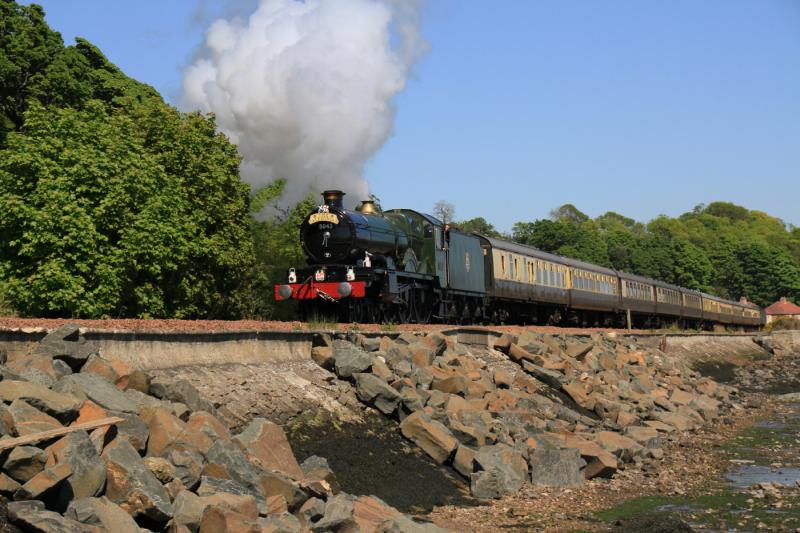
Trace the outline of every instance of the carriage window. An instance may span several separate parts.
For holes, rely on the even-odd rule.
[[[500,257],[501,261],[501,269],[502,277],[504,277],[506,276],[506,272],[505,255],[501,255]]]

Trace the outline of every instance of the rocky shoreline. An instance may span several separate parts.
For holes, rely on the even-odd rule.
[[[167,383],[149,379],[147,375],[120,362],[104,360],[94,347],[80,338],[77,326],[64,326],[45,337],[30,356],[0,366],[1,431],[0,516],[5,516],[4,531],[79,532],[199,531],[203,533],[323,531],[440,531],[434,524],[417,522],[375,497],[350,495],[342,491],[326,460],[316,455],[298,463],[281,426],[261,418],[252,419],[238,434],[233,434],[218,415],[216,407],[186,381]]]
[[[782,426],[793,431],[791,395],[778,402],[775,394],[792,393],[800,373],[800,359],[780,335],[756,339],[767,351],[753,358],[699,362],[627,336],[605,331],[590,337],[536,332],[505,333],[489,348],[464,345],[436,330],[370,338],[356,331],[317,335],[311,361],[263,365],[188,367],[146,373],[106,359],[80,337],[78,327],[68,326],[51,333],[27,356],[0,365],[3,436],[0,440],[0,531],[393,531],[604,530],[649,531],[672,523],[670,531],[715,530],[697,506],[710,494],[724,494],[742,508],[738,525],[727,515],[727,528],[793,525],[795,488],[765,481],[733,491],[720,479],[740,467],[758,472],[763,459],[752,454],[792,456],[784,434],[769,446],[740,440],[780,414]],[[777,502],[783,514],[779,523],[762,508]],[[713,376],[732,381],[722,384],[696,370],[724,369]],[[9,439],[40,437],[17,445]],[[693,510],[664,513],[673,507]],[[65,433],[48,437],[44,430]],[[635,512],[641,505],[653,512]]]

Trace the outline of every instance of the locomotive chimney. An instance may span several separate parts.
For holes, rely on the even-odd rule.
[[[328,206],[339,210],[343,210],[343,197],[345,193],[339,190],[327,190],[322,193],[324,204]]]

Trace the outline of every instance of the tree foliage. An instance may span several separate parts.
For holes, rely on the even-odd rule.
[[[768,305],[782,296],[800,299],[800,231],[763,212],[755,211],[727,202],[714,202],[708,205],[699,204],[693,211],[674,218],[661,216],[645,225],[617,213],[608,212],[592,220],[569,203],[552,211],[551,219],[516,223],[513,229],[513,239],[546,251],[645,276],[734,299],[744,296],[761,305]]]
[[[476,218],[454,223],[457,228],[464,232],[471,233],[476,233],[490,237],[494,237],[497,238],[502,236],[502,234],[496,230],[496,228],[482,217],[476,217]]]
[[[155,90],[124,75],[87,41],[79,39],[75,46],[64,47],[59,35],[48,28],[38,6],[22,7],[8,0],[0,0],[0,78],[3,82],[0,104],[6,126],[0,147],[0,266],[5,296],[19,313],[44,316],[237,317],[245,304],[243,285],[255,261],[249,227],[249,188],[238,180],[239,157],[235,147],[217,131],[213,117],[181,113],[164,103]]]
[[[284,302],[275,306],[274,293],[274,285],[285,281],[289,267],[301,267],[307,262],[299,238],[299,229],[303,219],[318,205],[314,195],[310,194],[301,202],[289,209],[281,209],[272,204],[284,193],[285,180],[278,180],[254,193],[262,207],[270,207],[276,214],[263,220],[252,220],[251,232],[255,253],[255,263],[249,279],[248,285],[246,310],[248,315],[265,319],[289,319],[297,317],[297,309],[292,303]]]

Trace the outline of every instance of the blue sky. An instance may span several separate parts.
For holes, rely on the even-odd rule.
[[[800,0],[557,0],[542,1],[430,0],[424,12],[422,29],[431,51],[417,66],[405,92],[397,100],[395,134],[365,168],[372,189],[386,207],[408,207],[428,211],[440,198],[455,204],[458,219],[483,216],[502,230],[509,230],[514,222],[546,217],[552,208],[570,202],[593,217],[612,210],[645,222],[660,214],[675,216],[699,204],[721,199],[762,210],[800,226]],[[217,15],[251,10],[256,0],[140,0],[132,3],[95,0],[44,0],[49,22],[69,42],[78,35],[95,43],[128,74],[154,86],[173,104],[180,96],[181,72],[201,42],[206,25]]]

